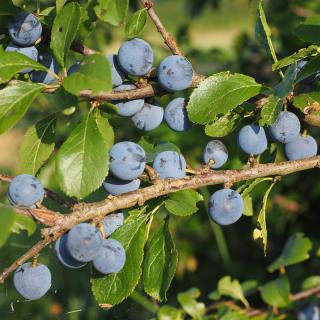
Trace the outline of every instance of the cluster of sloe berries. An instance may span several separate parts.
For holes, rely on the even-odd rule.
[[[104,218],[102,223],[98,226],[87,223],[79,223],[55,242],[55,251],[58,259],[65,267],[76,269],[84,266],[91,261],[95,269],[102,274],[107,274],[119,272],[124,266],[126,259],[126,255],[125,250],[120,242],[108,237],[124,223],[124,216],[122,212],[118,212],[109,215]],[[51,272],[45,265],[35,262],[29,262],[22,265],[15,271],[13,279],[14,285],[17,291],[26,299],[33,300],[41,298],[51,288]],[[13,206],[27,208],[36,208],[36,205],[41,203],[45,195],[45,191],[40,181],[31,175],[23,174],[17,176],[11,181],[8,191],[8,197],[9,201]]]
[[[51,53],[47,52],[40,54],[35,46],[36,42],[41,38],[42,30],[42,25],[36,16],[30,13],[22,12],[14,16],[8,26],[8,30],[11,41],[5,50],[8,52],[17,52],[26,56],[29,58],[42,64],[54,73],[58,73],[58,64]],[[27,68],[19,72],[22,74],[29,74],[31,81],[39,83],[48,84],[52,83],[55,79],[52,74],[48,73],[45,71],[37,71]]]

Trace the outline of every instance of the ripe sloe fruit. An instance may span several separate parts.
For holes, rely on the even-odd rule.
[[[298,312],[297,316],[297,320],[318,320],[320,319],[320,315],[319,308],[316,304],[311,303],[307,305],[302,309]]]
[[[136,179],[131,181],[124,181],[116,178],[109,175],[103,184],[105,190],[109,193],[113,195],[119,195],[137,190],[140,186],[140,179]]]
[[[156,156],[154,160],[153,165],[154,170],[158,173],[161,179],[167,179],[171,178],[175,179],[182,178],[186,176],[186,162],[183,156],[180,154],[174,151],[165,151],[160,153]]]
[[[169,127],[174,130],[179,131],[183,131],[187,130],[190,126],[190,123],[187,114],[185,99],[183,98],[177,98],[173,100],[167,105],[167,106],[165,110],[164,117]]]
[[[311,136],[309,135],[304,136],[300,135],[296,138],[296,139],[286,144],[285,145],[285,153],[288,160],[298,160],[307,158],[315,156],[317,153],[318,148],[316,140]]]
[[[45,71],[32,71],[30,75],[30,78],[32,82],[47,84],[50,84],[56,80],[53,76]],[[39,56],[39,62],[49,69],[50,71],[55,73],[56,75],[59,71],[59,69],[57,61],[55,60],[51,54],[45,54]]]
[[[115,231],[124,224],[124,217],[122,212],[118,212],[118,213],[111,214],[106,216],[103,220],[103,223],[106,236],[108,237]]]
[[[118,64],[117,57],[118,56],[114,54],[110,54],[106,56],[110,64],[112,76],[112,82],[114,87],[122,85],[123,82],[125,78],[125,73],[123,72]]]
[[[258,155],[264,152],[267,148],[267,140],[265,132],[265,130],[261,127],[257,125],[253,124],[249,125],[247,125],[243,127],[240,131],[238,135],[238,143],[241,149],[246,153],[250,155]]]
[[[219,168],[224,165],[228,158],[228,151],[226,147],[221,141],[217,140],[211,140],[206,146],[204,150],[203,157],[204,161],[206,164],[210,164],[210,168],[213,169]]]

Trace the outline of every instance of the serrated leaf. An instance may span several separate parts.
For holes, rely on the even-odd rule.
[[[154,298],[161,301],[166,300],[166,293],[170,286],[172,280],[175,274],[177,262],[177,252],[169,230],[169,219],[166,219],[160,226],[146,246],[146,254],[144,262],[143,281],[145,291]]]
[[[0,216],[0,223],[1,227],[0,238],[0,248],[5,244],[10,234],[16,218],[16,215],[14,209],[9,207],[1,206],[1,203],[0,206],[1,211]]]
[[[96,94],[103,91],[110,92],[112,89],[112,81],[110,65],[106,57],[100,54],[94,54],[84,58],[76,71],[69,76],[65,78],[62,84],[65,89],[72,94],[77,95],[83,90],[91,90],[93,94]]]
[[[219,137],[223,137],[228,135],[237,128],[241,118],[240,114],[232,112],[228,112],[228,113],[222,116],[215,119],[212,123],[206,124],[205,129],[205,134],[209,136],[218,138]]]
[[[228,296],[236,300],[240,300],[244,305],[247,309],[249,307],[249,303],[248,302],[244,296],[241,285],[237,279],[232,280],[230,276],[226,276],[222,278],[221,278],[218,283],[218,291],[220,295],[223,295]]]
[[[37,123],[33,126],[29,128],[25,136],[21,146],[20,155],[21,171],[35,176],[36,174],[43,164],[49,157],[53,151],[55,146],[55,138],[56,134],[55,130],[56,124],[56,119],[57,115],[53,114],[45,118]]]
[[[111,24],[115,26],[119,26],[119,25],[123,24],[127,14],[129,4],[129,0],[116,0],[118,1],[110,0],[98,0],[94,10],[98,18],[103,21]]]
[[[196,319],[200,320],[205,313],[206,309],[205,308],[205,304],[197,301],[196,299],[200,296],[200,290],[196,288],[192,288],[187,291],[179,294],[178,295],[178,300],[184,311],[194,319]]]
[[[278,97],[273,94],[268,97],[267,103],[263,104],[260,114],[259,125],[262,126],[269,126],[273,124],[277,119],[279,115],[283,105],[282,100]]]
[[[292,64],[293,63],[303,59],[317,53],[319,47],[315,45],[311,45],[306,48],[303,48],[301,49],[297,52],[280,60],[273,64],[272,69],[274,71],[282,68]]]
[[[309,252],[312,248],[312,244],[311,240],[299,232],[288,239],[280,256],[272,263],[267,267],[268,271],[272,272],[278,269],[301,262],[310,258]]]
[[[14,224],[12,227],[12,232],[16,233],[20,233],[22,229],[23,230],[27,232],[28,236],[31,236],[36,230],[37,226],[34,220],[31,218],[30,217],[18,214],[16,214]]]
[[[125,31],[126,37],[130,39],[133,38],[137,37],[143,30],[147,20],[147,10],[148,9],[144,8],[143,9],[136,11],[128,20],[125,26]]]
[[[168,211],[173,214],[179,216],[188,216],[193,214],[198,211],[197,202],[202,201],[203,199],[202,195],[193,190],[181,190],[169,195],[169,199],[165,201],[165,206]]]
[[[320,56],[318,55],[312,59],[306,64],[298,75],[297,81],[296,81],[297,83],[302,81],[305,79],[306,79],[314,74],[319,72],[320,68]]]
[[[146,239],[146,222],[149,215],[143,215],[134,221],[126,224],[112,234],[112,238],[118,240],[123,246],[126,252],[126,262],[123,269],[118,273],[112,274],[102,277],[91,278],[91,282],[93,294],[98,303],[113,306],[121,302],[132,293],[138,283],[142,273],[141,266],[143,259],[143,251]]]
[[[243,212],[244,215],[247,216],[253,216],[253,200],[251,196],[249,195],[244,196],[246,197],[242,197],[244,205]]]
[[[274,307],[277,307],[282,308],[287,306],[290,302],[290,284],[286,276],[284,275],[277,279],[269,282],[264,285],[261,289],[261,295],[264,302]]]
[[[104,117],[100,110],[98,110],[98,109],[94,111],[94,117],[95,121],[100,133],[104,140],[107,150],[109,150],[112,146],[114,143],[114,133],[113,129],[108,120],[106,117]]]
[[[59,13],[62,9],[66,1],[67,0],[56,0],[56,12]]]
[[[36,70],[41,70],[46,71],[47,69],[46,67],[33,60],[22,54],[17,52],[5,52],[0,46],[0,84],[7,82],[12,79],[14,75],[27,68],[30,68]]]
[[[297,66],[296,62],[295,62],[289,67],[288,67],[281,82],[275,86],[274,90],[274,94],[278,97],[283,98],[289,95],[293,91],[294,83],[296,78]]]
[[[65,67],[65,62],[67,53],[71,45],[77,34],[80,25],[81,19],[81,8],[79,4],[75,2],[71,2],[62,8],[57,15],[54,21],[51,33],[51,44],[50,46],[53,51],[54,55],[58,62],[62,67]]]
[[[158,312],[158,319],[161,320],[183,320],[184,318],[184,312],[181,310],[168,305],[165,305],[161,307]]]
[[[67,195],[76,197],[81,199],[88,195],[100,187],[108,172],[108,150],[104,139],[101,134],[96,122],[94,113],[90,112],[86,117],[71,133],[69,137],[62,146],[57,154],[56,163],[56,169],[57,179],[61,188]]]
[[[8,86],[0,91],[0,134],[11,128],[13,126],[23,117],[28,108],[40,93],[44,86],[37,84],[22,82],[11,86]]]
[[[304,113],[305,108],[310,104],[315,103],[320,103],[320,92],[318,91],[314,91],[310,92],[304,93],[294,97],[293,104],[294,106],[298,108]]]
[[[301,40],[315,44],[320,44],[319,36],[320,30],[320,15],[313,15],[309,17],[302,23],[295,28],[295,33]]]
[[[260,93],[262,88],[260,84],[256,83],[253,78],[240,74],[232,74],[229,72],[221,72],[223,73],[218,73],[202,81],[198,88],[195,89],[191,95],[187,108],[189,118],[192,122],[202,124],[212,123],[217,115],[228,113],[244,102]]]

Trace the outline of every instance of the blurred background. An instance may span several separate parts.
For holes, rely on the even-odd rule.
[[[312,171],[286,176],[272,191],[267,207],[268,219],[269,242],[266,258],[260,242],[255,242],[252,236],[263,195],[269,184],[260,184],[254,191],[254,216],[244,217],[234,225],[222,229],[209,221],[205,206],[201,204],[197,213],[189,217],[172,217],[171,228],[179,254],[179,261],[176,275],[168,293],[168,304],[177,305],[176,294],[192,287],[198,287],[202,293],[201,300],[208,302],[207,295],[216,288],[217,280],[228,273],[242,281],[254,279],[262,283],[273,277],[264,268],[279,254],[286,239],[295,232],[302,232],[313,239],[312,259],[289,269],[289,276],[296,280],[292,283],[292,291],[299,290],[301,281],[306,275],[320,275],[320,262],[318,249],[320,244],[319,229],[320,222],[319,209],[320,182],[318,172]],[[279,81],[278,75],[271,72],[272,61],[255,40],[255,29],[257,0],[154,0],[155,9],[166,27],[176,38],[183,51],[192,62],[196,71],[208,75],[227,69],[252,76],[259,82],[269,84]],[[104,311],[98,308],[90,291],[90,266],[75,271],[64,268],[56,260],[52,246],[41,254],[40,261],[49,265],[53,276],[53,283],[49,294],[39,301],[33,302],[24,301],[15,291],[10,278],[5,284],[0,286],[0,319],[68,319],[72,320],[93,319],[149,319],[153,317],[152,311],[158,303],[149,299],[140,288],[122,304],[109,311]],[[24,134],[28,127],[44,116],[58,110],[65,112],[58,122],[59,146],[69,134],[73,124],[77,122],[88,109],[87,102],[82,102],[75,108],[76,102],[57,95],[48,97],[42,97],[36,101],[22,122],[16,127],[0,136],[0,172],[14,175],[19,173],[19,149]],[[320,12],[320,0],[265,0],[265,8],[272,31],[275,48],[279,59],[307,45],[296,38],[293,32],[294,27],[307,17]],[[202,150],[210,139],[204,133],[202,127],[195,126],[186,133],[175,133],[164,124],[144,138],[153,143],[168,141],[177,144],[191,165],[195,167],[201,163]],[[87,45],[103,52],[115,53],[124,39],[124,27],[116,28],[100,23],[87,41]],[[24,230],[19,234],[12,234],[5,245],[0,250],[0,270],[4,268],[40,238],[38,229],[30,238]],[[118,141],[126,139],[139,141],[141,133],[134,128],[130,120],[116,116],[110,105],[106,105]],[[151,44],[155,53],[155,65],[169,53],[154,26],[149,20],[141,37]],[[240,168],[248,161],[237,149],[235,133],[222,139],[229,149],[230,159],[224,168]],[[57,189],[54,173],[54,155],[39,175],[46,187]],[[0,182],[0,201],[6,205],[6,184]],[[85,201],[92,201],[105,198],[104,190],[99,190]],[[213,187],[199,190],[206,199],[219,187]],[[160,102],[164,107],[173,97],[168,95],[161,98]],[[132,12],[140,7],[138,1],[129,1]],[[319,140],[319,129],[310,128],[310,132]],[[70,57],[70,65],[81,57],[75,54]],[[254,295],[253,304],[258,307],[262,302]],[[277,160],[284,160],[282,150],[278,149]],[[41,1],[46,7],[51,1]],[[157,219],[153,227],[157,227]]]

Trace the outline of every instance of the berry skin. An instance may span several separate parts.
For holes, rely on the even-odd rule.
[[[145,152],[138,144],[127,141],[123,141],[125,142],[120,142],[113,145],[110,151],[110,171],[115,177],[125,181],[131,181],[137,179],[143,172],[145,167],[146,161],[146,156]]]
[[[211,219],[220,225],[228,225],[232,224],[238,220],[239,220],[242,215],[244,206],[242,197],[238,192],[230,189],[221,189],[212,194],[209,201],[209,212]]]
[[[320,318],[320,314],[318,306],[315,304],[311,303],[304,307],[303,309],[298,312],[297,316],[297,320],[319,320]]]
[[[288,160],[298,160],[307,158],[312,157],[316,155],[318,150],[317,142],[316,141],[312,136],[308,135],[304,136],[300,135],[297,138],[289,143],[285,144],[285,153]]]
[[[106,274],[115,273],[121,271],[125,263],[126,259],[126,254],[124,249],[121,243],[116,240],[112,239],[107,239],[103,241],[103,244],[96,257],[93,261],[93,265],[96,270],[101,273]]]
[[[186,176],[186,162],[183,156],[178,153],[174,151],[165,151],[160,153],[156,156],[154,160],[153,165],[154,170],[158,173],[161,179],[171,179],[169,178],[175,179],[182,178]]]
[[[8,52],[17,52],[24,55],[33,60],[36,61],[38,60],[38,51],[35,46],[25,47],[20,47],[14,44],[15,43],[10,43],[7,47],[5,51]],[[22,74],[23,74],[31,72],[32,70],[31,68],[27,68],[19,72]]]
[[[45,71],[32,71],[30,75],[30,78],[32,82],[47,84],[50,84],[56,80],[53,76]],[[49,69],[50,71],[55,73],[56,75],[59,71],[59,69],[57,61],[55,60],[51,54],[45,54],[39,56],[39,62]]]
[[[103,223],[106,236],[108,237],[115,231],[124,224],[124,217],[122,212],[118,212],[118,213],[111,214],[106,216],[103,220]]]
[[[167,123],[170,128],[176,131],[184,131],[190,128],[190,123],[187,114],[185,99],[183,98],[177,98],[173,100],[167,105],[167,106],[165,110],[164,117]]]
[[[252,155],[258,155],[264,152],[267,148],[267,140],[265,132],[265,130],[261,127],[257,125],[253,124],[249,125],[247,125],[243,127],[240,131],[238,135],[238,143],[241,149],[246,153]]]
[[[114,87],[122,85],[123,82],[125,78],[125,73],[123,72],[118,64],[117,59],[117,55],[113,54],[110,54],[106,56],[110,64],[112,76],[112,82]]]
[[[81,262],[89,262],[95,258],[102,244],[102,237],[98,229],[92,225],[88,223],[80,223],[71,229],[69,232],[66,245],[69,252],[72,257],[77,260]]]
[[[66,233],[60,238],[56,241],[55,246],[55,250],[58,260],[65,266],[69,268],[74,268],[72,269],[80,268],[86,265],[86,263],[81,262],[74,259],[70,254],[67,248],[67,245],[68,233]]]
[[[228,159],[228,151],[226,147],[221,141],[217,140],[211,140],[206,146],[204,150],[203,157],[204,161],[206,164],[210,164],[210,168],[212,169],[216,169],[222,167]]]
[[[135,99],[137,100],[123,101],[116,101],[115,104],[118,109],[118,111],[119,115],[124,116],[132,116],[138,112],[143,108],[144,104],[144,99]],[[136,89],[136,86],[132,84],[124,84],[114,88],[115,93],[116,92],[121,91],[132,90]]]
[[[116,178],[109,175],[103,184],[104,188],[108,193],[116,196],[119,195],[137,190],[140,186],[140,179],[136,179],[131,181],[124,181]]]
[[[184,90],[190,87],[192,82],[193,74],[193,69],[191,63],[185,58],[181,56],[177,55],[172,55],[165,58],[160,64],[157,71],[158,77],[159,82],[163,88],[167,90],[172,92]]]
[[[278,118],[276,121],[270,128],[271,133],[274,139],[278,141],[283,143],[287,143],[292,141],[296,139],[299,135],[301,126],[298,118],[294,113],[286,111],[281,111]]]
[[[9,24],[8,29],[10,37],[14,43],[20,46],[30,46],[34,44],[41,36],[42,30],[42,26],[40,22],[37,17],[30,13],[23,12],[15,15]]]
[[[36,266],[32,266],[32,263],[29,262],[24,264],[17,269],[14,274],[13,278],[13,282],[16,289],[25,299],[32,300],[36,300],[44,296],[51,287],[51,273],[49,269],[45,265],[41,264],[37,264]]]
[[[144,103],[144,105],[142,109],[138,112],[131,118],[136,128],[141,129],[139,130],[150,131],[156,129],[162,122],[164,114],[164,111],[162,107],[158,105],[146,103]]]
[[[44,196],[45,192],[43,187],[41,183],[38,179],[31,175],[26,174],[22,174],[15,177],[11,182],[9,186],[8,193],[8,198],[10,202],[13,206],[18,206],[31,208],[35,208],[35,204],[38,202],[42,203]]]
[[[79,61],[75,63],[68,69],[67,74],[69,76],[78,70],[80,63]]]
[[[125,41],[121,46],[118,52],[117,60],[120,67],[125,73],[135,76],[143,76],[147,74],[151,69],[153,64],[154,58],[153,51],[151,47],[148,43],[141,39],[136,38],[131,40]]]

